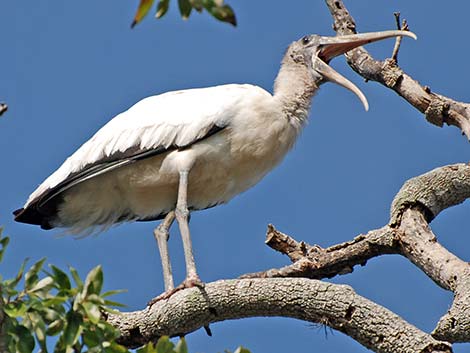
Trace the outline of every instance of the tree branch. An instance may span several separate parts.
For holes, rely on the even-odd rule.
[[[453,303],[447,314],[442,317],[433,332],[434,337],[452,342],[470,342],[470,336],[470,275],[470,265],[451,253],[441,245],[427,224],[444,209],[461,203],[470,197],[470,166],[466,164],[455,164],[436,169],[407,181],[400,190],[392,203],[390,224],[400,230],[400,242],[402,249],[402,254],[420,268],[440,286],[453,291],[455,295]]]
[[[428,225],[421,209],[412,207],[404,212],[400,226],[402,233],[400,241],[404,255],[424,272],[441,287],[451,290],[455,293],[452,305],[448,312],[441,318],[432,334],[435,338],[452,342],[470,342],[470,336],[470,296],[470,265],[451,253],[440,244]]]
[[[298,242],[292,238],[276,230],[273,226],[269,226],[268,229],[266,244],[276,250],[287,255],[293,262],[292,264],[279,269],[272,269],[265,271],[243,275],[241,278],[261,278],[284,277],[304,277],[314,279],[330,278],[340,274],[352,273],[354,266],[359,265],[364,266],[368,260],[374,257],[385,254],[396,254],[401,252],[397,244],[398,238],[396,230],[388,226],[359,235],[350,241],[323,249],[316,245],[312,246],[303,242]],[[284,243],[289,243],[289,246],[283,246]]]
[[[384,61],[375,60],[364,48],[360,47],[347,53],[346,55],[348,62],[352,69],[367,80],[376,81],[393,90],[406,100],[423,114],[429,122],[440,127],[444,124],[456,126],[470,139],[470,104],[456,101],[440,94],[432,93],[429,87],[421,85],[402,70],[393,59],[388,59]],[[342,0],[325,0],[327,5],[334,20],[333,29],[340,35],[356,33],[356,26],[354,20],[345,7]]]
[[[413,206],[417,206],[422,207],[428,222],[432,221],[442,210],[461,203],[470,197],[470,165],[461,163],[438,168],[419,176],[411,179],[406,182],[395,197],[392,204],[390,225],[395,226],[399,224],[404,210]]]
[[[434,338],[451,342],[470,342],[470,265],[451,253],[440,244],[430,228],[428,223],[443,210],[458,204],[470,197],[470,166],[466,164],[455,164],[436,169],[406,181],[392,202],[390,223],[382,228],[371,231],[365,235],[360,235],[350,241],[324,249],[301,242],[299,242],[269,226],[267,237],[267,244],[276,250],[288,255],[293,263],[280,269],[274,269],[242,276],[243,278],[302,277],[321,279],[351,272],[356,264],[364,265],[369,258],[386,254],[401,254],[417,266],[438,285],[455,293],[454,301],[448,313],[442,317],[433,333]]]
[[[332,284],[310,279],[272,278],[263,279],[224,280],[206,284],[204,291],[194,288],[178,292],[167,301],[160,301],[145,310],[117,315],[110,315],[107,320],[121,331],[120,343],[130,347],[135,347],[164,335],[176,336],[191,332],[211,323],[227,320],[258,316],[278,316],[289,317],[320,324],[325,324],[350,336],[365,346],[377,352],[452,352],[449,344],[435,340],[432,336],[421,331],[392,312],[357,294],[349,286]]]

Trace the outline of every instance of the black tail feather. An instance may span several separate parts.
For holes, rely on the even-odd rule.
[[[36,225],[40,225],[42,229],[48,230],[54,228],[50,223],[50,219],[46,215],[42,214],[38,211],[34,205],[30,205],[29,207],[25,208],[21,208],[14,211],[13,210],[14,220],[18,222]]]

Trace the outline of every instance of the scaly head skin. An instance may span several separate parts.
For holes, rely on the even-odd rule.
[[[317,35],[307,35],[290,45],[283,60],[283,70],[303,70],[308,69],[312,80],[317,87],[324,82],[329,81],[336,83],[350,90],[357,95],[363,104],[366,110],[368,110],[368,103],[363,93],[351,82],[341,75],[328,65],[333,58],[360,46],[377,41],[398,36],[405,36],[417,39],[416,35],[408,31],[393,30],[389,31],[374,32],[332,37],[321,36]]]

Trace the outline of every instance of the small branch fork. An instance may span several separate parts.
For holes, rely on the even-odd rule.
[[[441,127],[445,124],[458,127],[467,138],[470,139],[470,104],[456,101],[445,96],[432,92],[428,86],[422,86],[415,80],[404,72],[397,64],[396,59],[400,43],[396,43],[392,58],[381,61],[374,59],[364,48],[360,47],[350,51],[346,55],[348,62],[352,69],[360,75],[367,81],[376,81],[393,90],[417,109],[424,114],[428,122]],[[356,33],[356,26],[354,20],[344,5],[342,0],[325,0],[327,5],[334,20],[333,29],[340,35]],[[405,22],[402,27],[404,30],[408,28]],[[400,26],[398,15],[396,15],[396,20]]]

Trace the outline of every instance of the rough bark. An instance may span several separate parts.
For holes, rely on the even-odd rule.
[[[194,288],[177,293],[167,301],[161,301],[142,311],[110,316],[107,320],[121,330],[121,343],[133,347],[158,338],[163,335],[176,336],[187,333],[214,322],[257,316],[278,316],[289,317],[320,324],[324,324],[347,334],[365,346],[379,352],[451,352],[451,345],[436,340],[383,307],[355,293],[351,287],[343,285],[337,285],[316,280],[288,278],[272,278],[268,279],[248,279],[219,281],[207,284],[204,290]]]

